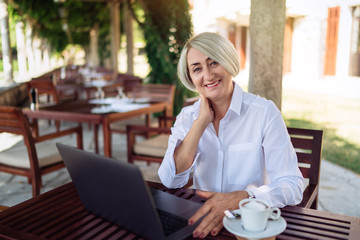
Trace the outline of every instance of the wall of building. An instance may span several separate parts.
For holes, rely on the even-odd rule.
[[[350,54],[352,31],[352,7],[360,4],[360,0],[304,0],[300,1],[296,0],[287,0],[287,17],[294,18],[291,54],[291,73],[299,75],[303,77],[323,77],[324,73],[326,45],[328,8],[333,7],[340,6],[340,15],[338,29],[338,39],[336,65],[336,76],[341,77],[345,77],[349,75]],[[251,1],[224,0],[220,1],[214,0],[193,0],[194,6],[192,10],[195,34],[206,31],[217,32],[224,36],[228,36],[228,32],[231,26],[249,26],[250,7]],[[247,47],[246,60],[248,69],[249,53],[249,48]]]

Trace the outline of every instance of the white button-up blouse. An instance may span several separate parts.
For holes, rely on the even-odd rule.
[[[281,114],[273,102],[252,94],[245,92],[235,82],[231,104],[224,118],[220,122],[218,136],[212,123],[208,125],[199,142],[192,166],[184,172],[177,174],[173,156],[175,149],[181,142],[189,131],[194,121],[198,117],[200,109],[200,100],[193,105],[183,108],[176,120],[169,140],[167,152],[159,169],[158,174],[163,184],[169,188],[178,188],[184,186],[192,175],[195,189],[219,192],[228,192],[240,190],[249,190],[254,193],[255,197],[267,201],[273,206],[281,207],[300,203],[302,199],[304,180],[297,164],[297,158]]]

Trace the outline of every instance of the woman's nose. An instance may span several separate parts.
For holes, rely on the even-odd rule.
[[[204,67],[203,75],[204,74],[203,76],[205,81],[206,80],[211,80],[212,78],[212,73],[211,69],[207,68],[209,67]]]

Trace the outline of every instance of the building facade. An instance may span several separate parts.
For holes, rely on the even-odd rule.
[[[286,20],[284,44],[283,68],[284,74],[291,73],[306,77],[338,76],[337,77],[351,76],[360,77],[360,45],[359,40],[360,36],[360,0],[286,0]],[[207,31],[216,32],[228,38],[235,46],[239,54],[242,70],[247,70],[249,67],[250,46],[249,29],[251,6],[251,0],[191,0],[194,29],[195,33]]]

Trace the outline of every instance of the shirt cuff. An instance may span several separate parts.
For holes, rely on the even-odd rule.
[[[249,197],[247,198],[256,198],[255,195],[252,190],[248,189],[244,190],[248,193]]]

